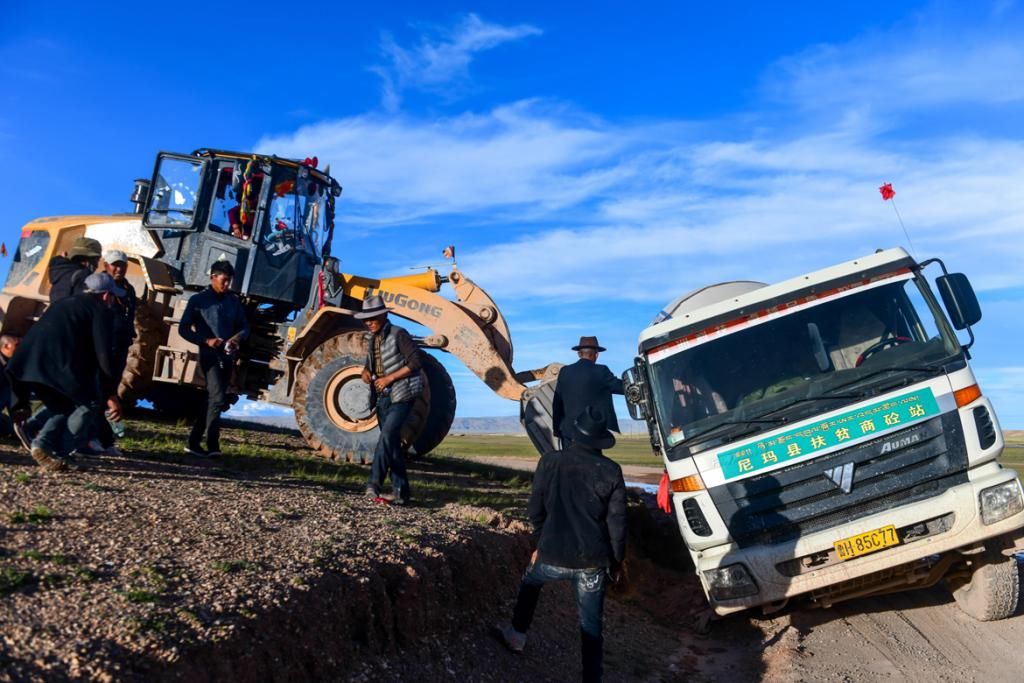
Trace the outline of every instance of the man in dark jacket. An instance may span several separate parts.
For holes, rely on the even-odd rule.
[[[379,501],[399,505],[407,505],[411,496],[401,438],[402,426],[409,417],[414,401],[423,392],[420,352],[406,329],[391,324],[387,318],[388,310],[381,296],[371,296],[364,301],[362,311],[355,314],[356,319],[361,319],[369,332],[367,361],[362,373],[362,380],[372,387],[371,396],[375,398],[380,435],[376,447],[365,495]],[[391,495],[381,495],[381,489],[389,472],[393,489]]]
[[[579,359],[576,363],[560,368],[553,400],[553,424],[554,436],[561,438],[563,447],[571,443],[573,431],[572,426],[575,420],[587,406],[593,406],[605,415],[610,430],[620,432],[612,400],[612,394],[624,394],[622,380],[614,375],[607,366],[596,363],[599,353],[605,351],[599,344],[596,336],[583,336],[573,350],[578,352]]]
[[[47,419],[31,442],[31,456],[44,468],[53,471],[67,470],[70,464],[57,455],[69,432],[72,448],[80,447],[89,427],[91,411],[99,410],[104,401],[113,419],[120,419],[120,407],[117,397],[110,350],[113,321],[112,307],[114,298],[124,293],[106,273],[97,273],[86,278],[84,293],[58,301],[50,306],[41,318],[29,331],[8,364],[8,374],[15,382],[15,390],[23,403],[30,389],[43,403],[47,412]]]
[[[102,250],[100,243],[95,239],[80,237],[75,240],[66,258],[62,256],[55,256],[49,262],[47,272],[51,284],[50,299],[51,304],[84,291],[85,287],[85,279],[97,269]]]
[[[197,345],[199,349],[199,364],[205,376],[207,396],[205,404],[196,419],[184,451],[198,457],[218,457],[220,453],[219,433],[220,415],[227,406],[227,394],[239,343],[249,336],[249,325],[244,308],[238,296],[229,289],[234,272],[233,266],[226,261],[217,261],[211,267],[209,287],[189,299],[179,325],[179,333],[184,339]],[[201,444],[205,435],[206,449]]]
[[[537,545],[521,583],[511,623],[498,627],[500,638],[513,651],[522,652],[542,587],[546,582],[566,580],[573,582],[579,611],[583,681],[600,681],[602,671],[603,647],[602,627],[604,594],[609,578],[614,582],[620,581],[625,551],[626,529],[625,487],[620,466],[603,455],[602,450],[611,448],[615,442],[603,414],[588,406],[575,421],[572,446],[545,454],[536,468],[528,509]]]
[[[127,265],[127,255],[121,250],[110,250],[104,253],[105,270],[113,279],[118,286],[125,291],[125,295],[119,299],[114,310],[115,315],[114,328],[114,344],[115,376],[120,378],[125,366],[129,349],[135,336],[134,322],[137,303],[137,295],[132,284],[126,279]]]

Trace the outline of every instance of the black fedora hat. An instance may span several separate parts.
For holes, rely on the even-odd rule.
[[[581,336],[578,346],[573,346],[571,350],[577,351],[585,349],[593,349],[603,353],[606,349],[598,344],[598,340],[596,336]]]
[[[588,406],[574,421],[574,434],[573,442],[601,450],[609,449],[615,445],[615,436],[607,429],[607,419],[601,411],[592,406]]]

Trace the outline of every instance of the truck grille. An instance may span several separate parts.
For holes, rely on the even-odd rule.
[[[967,481],[967,455],[961,425],[954,411],[860,445],[779,470],[712,488],[709,492],[735,541],[741,546],[778,543],[842,523],[938,495],[953,486]],[[852,488],[847,494],[825,476],[825,472],[848,464],[854,464]]]

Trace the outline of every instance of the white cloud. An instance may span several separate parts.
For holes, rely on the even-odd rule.
[[[383,33],[380,47],[387,63],[370,68],[382,79],[382,105],[386,111],[396,111],[400,104],[402,91],[408,88],[436,91],[441,85],[449,89],[452,82],[464,81],[468,76],[468,68],[475,54],[511,42],[543,33],[539,28],[526,24],[504,26],[484,21],[476,14],[468,14],[453,28],[434,31],[438,36],[433,38],[425,33],[421,35],[419,43],[412,47],[404,47],[398,44],[390,33]]]

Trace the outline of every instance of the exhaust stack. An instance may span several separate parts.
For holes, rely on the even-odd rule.
[[[149,194],[150,184],[149,180],[145,179],[136,179],[134,182],[134,188],[130,200],[134,206],[134,213],[140,215],[144,213]]]

